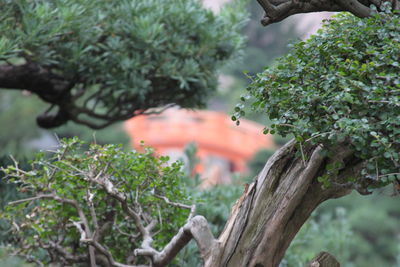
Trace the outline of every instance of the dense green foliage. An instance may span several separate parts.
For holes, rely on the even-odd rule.
[[[306,41],[294,44],[291,52],[286,56],[278,60],[276,64],[255,77],[253,82],[248,89],[249,95],[242,98],[243,103],[237,105],[234,120],[244,115],[244,104],[251,98],[252,108],[266,112],[273,123],[265,132],[276,133],[283,135],[293,134],[300,143],[322,143],[328,148],[343,142],[355,151],[358,158],[366,161],[363,172],[364,177],[379,180],[384,185],[394,180],[399,175],[400,157],[400,58],[400,16],[388,10],[370,18],[360,19],[348,14],[341,14],[329,22],[315,35]],[[332,165],[332,169],[338,168]]]
[[[230,58],[242,44],[242,37],[239,32],[244,13],[239,11],[243,3],[236,1],[237,6],[227,5],[218,16],[201,6],[201,2],[194,0],[109,1],[59,0],[55,1],[41,0],[34,1],[20,0],[15,1],[0,0],[0,64],[16,66],[28,63],[34,63],[53,74],[56,79],[65,81],[68,85],[60,91],[54,91],[52,96],[42,98],[59,106],[77,123],[85,121],[83,116],[88,116],[103,122],[99,127],[107,126],[111,122],[132,117],[135,111],[140,112],[149,108],[174,103],[184,107],[194,107],[203,106],[207,98],[216,86],[216,71],[222,62]],[[51,99],[58,94],[64,95],[64,104]],[[37,88],[28,88],[32,91],[41,90]],[[94,127],[93,122],[86,122]]]
[[[118,146],[112,145],[100,146],[92,143],[83,154],[81,149],[82,143],[76,139],[62,141],[59,149],[52,154],[50,158],[41,153],[31,163],[30,171],[19,169],[17,165],[11,166],[4,170],[9,180],[20,185],[18,190],[34,198],[8,205],[2,215],[13,227],[13,238],[20,249],[19,254],[30,257],[39,256],[38,252],[46,248],[50,255],[57,255],[57,249],[51,245],[56,243],[70,253],[87,255],[86,244],[79,243],[80,233],[73,223],[88,221],[88,226],[98,234],[101,243],[110,250],[116,260],[125,261],[127,255],[140,246],[141,239],[135,236],[138,231],[137,221],[132,218],[124,207],[124,202],[148,223],[152,220],[159,221],[153,230],[156,234],[154,238],[154,247],[159,248],[165,245],[184,222],[189,212],[168,204],[160,197],[166,197],[170,200],[184,203],[189,200],[181,183],[181,164],[166,165],[167,157],[153,157],[151,148],[142,153],[134,152],[125,152]],[[79,214],[79,209],[71,201],[77,203],[84,215]],[[124,200],[120,201],[116,194],[123,196]],[[52,258],[43,257],[45,263]],[[61,259],[51,259],[60,262]],[[45,195],[52,197],[40,197]]]

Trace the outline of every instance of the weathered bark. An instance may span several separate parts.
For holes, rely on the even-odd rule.
[[[37,122],[40,127],[47,128],[57,127],[67,122],[71,117],[71,108],[69,104],[71,97],[70,89],[74,86],[74,81],[69,81],[66,79],[35,63],[27,63],[16,66],[12,65],[0,65],[0,88],[7,89],[27,90],[39,96],[43,100],[54,105],[60,107],[56,113],[48,113],[46,112],[37,117]]]
[[[103,107],[107,109],[107,112],[103,111],[90,104],[91,101],[96,103],[96,105],[110,97],[110,92],[103,95],[100,89],[95,93],[86,96],[85,91],[86,85],[77,78],[65,77],[58,72],[62,72],[33,62],[26,62],[18,65],[8,64],[0,64],[0,89],[22,90],[26,90],[38,96],[44,101],[51,105],[45,112],[37,116],[36,120],[39,127],[47,129],[61,126],[69,121],[85,125],[93,129],[101,129],[118,121],[126,120],[135,116],[143,114],[157,114],[175,104],[160,105],[166,96],[155,92],[153,96],[149,96],[144,103],[140,103],[141,100],[135,95],[129,98],[124,94],[120,95],[111,107]],[[152,81],[153,85],[157,87],[177,87],[177,81],[173,79],[160,81],[159,77],[149,77]],[[173,103],[173,95],[169,101]]]
[[[400,0],[257,0],[264,10],[265,11],[265,15],[261,22],[264,26],[281,21],[290,16],[296,14],[303,13],[327,11],[337,12],[340,11],[347,11],[361,18],[368,17],[371,13],[371,5],[375,5],[378,9],[385,2],[391,2],[393,9],[400,9]]]
[[[11,65],[0,65],[0,87],[6,89],[11,89],[28,90],[36,94],[44,100],[55,104],[63,101],[65,97],[72,85],[67,80],[60,76],[55,74],[35,63],[25,63],[17,66]]]
[[[294,237],[315,208],[324,201],[331,198],[337,198],[350,193],[353,188],[350,184],[344,184],[344,178],[358,173],[360,165],[353,157],[352,152],[344,146],[338,146],[334,160],[322,155],[320,146],[312,146],[303,149],[306,161],[296,155],[296,143],[292,141],[278,151],[268,162],[253,184],[251,184],[245,193],[237,202],[232,210],[231,216],[218,240],[219,252],[212,255],[213,259],[207,259],[205,266],[231,267],[278,266],[282,259],[286,250]],[[337,183],[326,189],[317,181],[317,177],[326,173],[326,165],[334,161],[340,162],[344,165],[333,178]]]

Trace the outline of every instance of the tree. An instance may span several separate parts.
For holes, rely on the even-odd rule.
[[[64,152],[59,150],[51,162],[40,160],[38,166],[33,171],[25,173],[16,165],[8,169],[7,173],[27,186],[33,197],[12,203],[21,210],[25,208],[23,204],[45,198],[58,203],[68,205],[75,216],[71,226],[76,239],[80,239],[76,249],[79,259],[114,266],[139,266],[147,259],[150,266],[164,266],[193,238],[197,243],[205,266],[278,266],[291,241],[314,209],[325,200],[344,196],[355,190],[362,194],[370,194],[372,188],[383,186],[399,180],[400,152],[400,96],[399,63],[400,17],[397,8],[398,0],[379,8],[377,14],[372,7],[367,18],[361,19],[348,14],[339,16],[325,25],[324,29],[307,41],[295,44],[291,53],[256,77],[248,89],[249,93],[236,108],[235,121],[245,114],[244,105],[250,101],[253,108],[265,111],[274,123],[268,131],[277,132],[283,135],[292,134],[296,137],[275,153],[268,161],[263,170],[238,200],[232,210],[231,216],[218,239],[214,238],[204,217],[189,215],[187,220],[172,239],[161,244],[152,244],[151,231],[156,214],[151,208],[155,197],[173,206],[189,209],[190,205],[170,200],[181,195],[170,194],[157,187],[157,177],[150,184],[147,180],[165,174],[162,164],[141,165],[141,171],[155,170],[150,177],[143,177],[150,208],[133,210],[135,206],[135,197],[130,197],[133,188],[117,175],[108,174],[107,161],[123,164],[116,170],[133,171],[126,165],[127,157],[114,155],[114,149],[102,154],[103,148],[96,148],[85,156],[64,157]],[[128,265],[118,262],[113,247],[105,248],[97,237],[100,232],[94,220],[91,224],[85,217],[95,218],[92,203],[94,190],[105,199],[112,197],[130,219],[137,228],[142,241],[134,251],[137,265]],[[58,250],[57,242],[44,247],[57,253],[55,259],[68,260],[72,250]],[[73,190],[61,186],[53,181],[74,180],[70,177],[77,177],[82,185]],[[35,232],[46,235],[41,228],[27,228],[32,238],[41,239],[40,235],[35,236]],[[35,221],[43,212],[17,218]],[[74,198],[60,197],[56,192],[72,194]],[[295,1],[273,1],[277,3],[300,3]],[[65,164],[69,160],[79,165],[77,170],[71,163]],[[58,242],[69,241],[54,235]],[[54,216],[51,209],[47,208],[56,220],[60,220],[60,216]],[[101,158],[111,153],[111,158]],[[22,232],[18,223],[16,229]],[[138,154],[132,158],[142,158]],[[158,162],[156,158],[149,162]],[[50,224],[44,220],[43,225]]]
[[[399,177],[399,151],[400,145],[399,110],[399,48],[398,39],[400,34],[398,13],[393,14],[389,12],[362,20],[353,16],[343,15],[332,21],[321,31],[307,41],[296,44],[290,54],[278,61],[276,65],[256,77],[249,89],[249,97],[243,97],[244,102],[253,97],[252,106],[256,109],[265,111],[275,123],[264,132],[277,132],[282,135],[293,134],[295,138],[276,153],[268,162],[254,183],[234,218],[233,228],[227,244],[239,244],[227,261],[229,266],[255,266],[259,264],[275,267],[280,261],[291,240],[314,209],[325,200],[340,197],[348,194],[354,189],[363,194],[371,194],[369,189],[396,182]],[[243,104],[238,104],[236,118],[244,113]],[[246,246],[246,251],[239,249]]]
[[[71,121],[97,129],[105,127],[115,122],[127,119],[136,115],[154,112],[153,108],[174,104],[184,107],[198,107],[204,105],[207,97],[216,85],[216,69],[234,53],[241,44],[240,25],[244,13],[227,6],[218,17],[202,7],[198,1],[112,1],[100,0],[96,1],[66,0],[51,1],[1,0],[0,5],[1,13],[0,24],[0,88],[7,89],[26,90],[37,95],[44,101],[50,104],[49,109],[36,118],[39,127],[48,128],[56,127]]]

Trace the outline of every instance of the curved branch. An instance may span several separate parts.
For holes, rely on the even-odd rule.
[[[158,267],[165,266],[173,260],[173,259],[184,246],[193,238],[196,242],[199,248],[201,256],[205,263],[212,260],[213,256],[219,253],[219,244],[212,234],[207,221],[203,216],[195,216],[187,222],[184,226],[180,228],[178,232],[164,248],[161,252],[158,252],[153,249],[145,249],[143,248],[135,250],[135,256],[145,256],[152,257],[154,267]]]
[[[363,4],[356,0],[336,0],[340,6],[342,6],[345,10],[350,12],[356,16],[362,18],[370,16],[371,13],[371,9],[367,6]],[[371,3],[369,4],[375,4],[376,1],[370,1]]]
[[[384,2],[391,2],[393,10],[398,10],[400,6],[400,0],[257,0],[260,5],[265,11],[265,15],[261,22],[264,26],[281,21],[290,16],[295,14],[315,12],[330,11],[332,12],[347,11],[361,18],[370,16],[372,10],[369,6],[374,5],[379,8]]]
[[[25,61],[24,63],[17,65],[9,64],[0,64],[0,88],[4,89],[21,90],[27,90],[37,95],[43,100],[51,105],[47,110],[36,118],[37,124],[41,127],[47,129],[60,126],[70,121],[85,125],[93,129],[102,129],[118,121],[126,120],[135,116],[143,114],[158,114],[170,107],[175,105],[174,103],[163,105],[163,107],[157,108],[163,101],[154,101],[150,98],[146,103],[139,103],[136,95],[131,96],[126,92],[120,95],[111,106],[104,103],[104,99],[108,99],[112,94],[113,90],[99,90],[88,96],[84,96],[85,92],[85,84],[76,79],[70,79],[58,74],[51,67],[39,65],[38,63]],[[83,96],[86,99],[81,106],[76,101]],[[100,112],[97,106],[100,106],[107,111]],[[50,111],[55,107],[59,109],[54,112]],[[71,92],[73,88],[77,89],[76,93]],[[91,101],[95,101],[93,105],[89,105]]]
[[[117,113],[113,115],[107,114],[99,114],[92,110],[85,108],[75,107],[77,108],[73,108],[78,111],[76,114],[69,114],[69,120],[73,121],[79,124],[85,125],[93,129],[102,129],[118,121],[126,120],[136,116],[143,115],[155,115],[159,114],[163,112],[167,109],[176,106],[176,104],[172,103],[159,108],[155,108],[143,109],[139,110],[134,107],[127,111],[123,113]],[[91,118],[87,119],[78,118],[80,117],[78,116],[83,114],[87,115]],[[100,123],[95,121],[92,119],[100,119]]]
[[[172,206],[184,209],[186,209],[190,210],[190,213],[188,217],[188,221],[193,218],[194,215],[196,211],[196,205],[188,205],[180,203],[176,203],[169,200],[167,197],[156,194],[154,194],[154,196],[165,201],[165,203],[166,203]]]
[[[0,65],[0,88],[9,89],[28,90],[36,94],[45,101],[52,103],[58,103],[61,101],[65,101],[65,95],[69,89],[73,87],[73,82],[69,81],[45,68],[36,63],[29,62],[19,65],[5,64],[7,65]]]

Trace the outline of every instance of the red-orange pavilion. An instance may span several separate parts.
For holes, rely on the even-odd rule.
[[[174,159],[177,159],[183,155],[183,149],[188,143],[195,142],[197,145],[198,151],[196,156],[200,159],[200,163],[195,170],[201,173],[203,178],[207,180],[210,184],[230,182],[230,173],[235,172],[245,173],[246,169],[246,163],[258,150],[263,148],[270,149],[274,148],[272,136],[262,134],[263,126],[251,121],[241,119],[240,126],[236,126],[229,116],[221,112],[201,110],[190,110],[173,108],[167,110],[162,113],[157,115],[141,116],[135,117],[125,122],[125,129],[130,137],[132,146],[136,149],[140,149],[140,142],[144,141],[145,145],[153,147],[157,153],[170,156]]]

